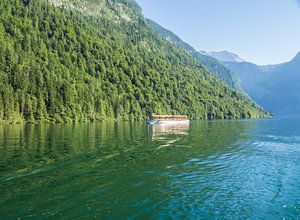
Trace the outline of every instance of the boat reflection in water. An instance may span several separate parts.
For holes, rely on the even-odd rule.
[[[148,127],[149,135],[152,141],[160,141],[161,143],[162,144],[158,147],[161,148],[171,146],[180,140],[184,137],[188,135],[189,129],[189,123],[181,124],[169,124],[162,123],[160,124],[153,124],[148,125]]]

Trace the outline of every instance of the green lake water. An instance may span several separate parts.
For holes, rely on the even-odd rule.
[[[144,123],[110,123],[18,125],[0,125],[0,219],[300,219],[300,118],[287,118],[282,119],[231,121],[194,121],[189,125],[165,126],[149,126]]]

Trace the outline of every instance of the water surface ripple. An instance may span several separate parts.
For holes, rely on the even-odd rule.
[[[190,125],[166,126],[148,126],[144,123],[98,123],[63,125],[0,125],[0,219],[83,219],[255,219],[300,219],[300,118],[278,119],[238,121],[193,121]]]

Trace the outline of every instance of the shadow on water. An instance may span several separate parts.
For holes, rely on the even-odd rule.
[[[246,194],[242,187],[251,173],[247,172],[242,166],[251,168],[246,159],[253,156],[254,148],[249,147],[255,141],[254,134],[260,122],[251,121],[194,121],[190,125],[176,126],[148,126],[144,123],[103,123],[52,125],[43,124],[39,125],[10,125],[0,126],[0,218],[18,218],[51,217],[55,218],[62,216],[69,218],[107,218],[111,219],[124,218],[147,218],[152,217],[163,218],[169,216],[173,218],[183,217],[210,216],[223,216],[227,213],[234,215],[243,213],[244,217],[249,217],[253,207],[245,205],[239,208],[238,204]],[[246,174],[241,177],[240,172]]]

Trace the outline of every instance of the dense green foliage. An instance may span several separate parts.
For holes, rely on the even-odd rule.
[[[45,0],[31,0],[28,5],[21,0],[0,0],[0,119],[13,122],[22,121],[49,121],[56,122],[113,119],[124,120],[143,120],[150,112],[169,114],[186,114],[195,119],[264,117],[266,113],[257,107],[255,103],[241,93],[230,88],[209,72],[188,54],[160,37],[151,29],[147,25],[140,13],[139,8],[129,0],[100,1],[102,9],[110,9],[100,16],[93,16],[87,13],[88,9],[72,10],[61,7],[57,7]],[[117,3],[123,7],[121,15],[116,8]],[[126,16],[128,10],[132,19],[129,22]],[[114,17],[111,12],[115,13]]]
[[[195,58],[202,64],[206,67],[212,72],[216,74],[220,79],[232,88],[236,89],[241,90],[241,88],[238,77],[237,76],[234,72],[227,68],[216,59],[210,56],[204,55],[199,52],[195,51],[192,54],[194,58]]]
[[[208,55],[206,55],[197,51],[191,46],[182,40],[176,35],[172,32],[166,29],[150,19],[147,19],[147,24],[157,33],[163,38],[172,43],[178,47],[181,48],[190,54],[204,66],[210,71],[215,74],[224,82],[231,87],[235,89],[241,89],[239,83],[238,78],[234,72],[227,68],[223,65],[216,59]]]

